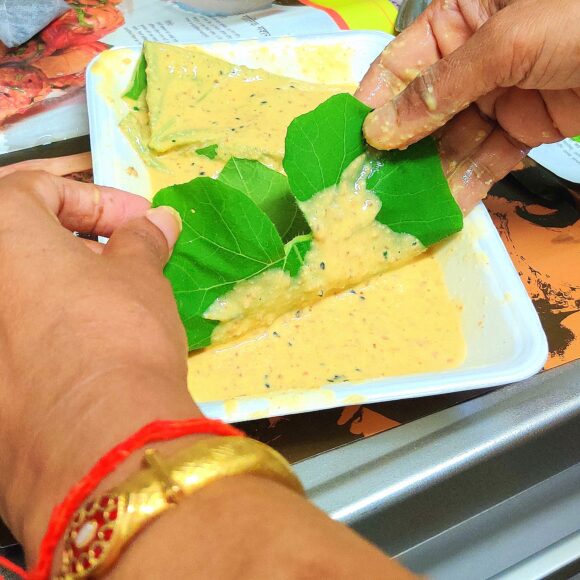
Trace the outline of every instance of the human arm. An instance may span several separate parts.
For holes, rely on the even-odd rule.
[[[438,129],[442,159],[451,189],[466,212],[485,195],[493,183],[505,176],[527,153],[531,147],[580,134],[580,38],[576,24],[580,16],[580,2],[569,0],[547,3],[540,0],[435,0],[416,22],[394,40],[375,61],[361,83],[356,96],[376,109],[365,122],[365,135],[371,145],[381,149],[403,148]]]
[[[174,214],[158,208],[145,217],[149,205],[145,200],[118,191],[74,182],[40,173],[15,173],[0,181],[0,327],[1,331],[0,368],[0,513],[23,545],[29,564],[34,564],[51,509],[107,450],[154,419],[180,419],[202,416],[186,390],[186,341],[169,284],[161,273],[180,229]],[[251,476],[239,476],[219,481],[186,498],[177,508],[162,515],[137,537],[109,576],[113,578],[203,578],[347,578],[356,573],[369,578],[412,578],[411,574],[343,526],[332,521],[299,496],[270,481]],[[100,492],[123,481],[137,466],[137,455],[103,482]],[[65,228],[112,236],[106,247],[74,238]],[[162,455],[191,442],[177,440],[155,446]]]

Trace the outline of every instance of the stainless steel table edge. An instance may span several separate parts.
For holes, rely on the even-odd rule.
[[[295,467],[314,503],[334,518],[351,526],[413,569],[434,578],[502,578],[525,578],[516,574],[518,564],[528,573],[530,564],[542,569],[537,558],[541,553],[549,564],[550,575],[580,559],[580,546],[572,540],[580,530],[580,361],[576,361],[386,432],[297,463]],[[577,549],[574,558],[569,552]]]

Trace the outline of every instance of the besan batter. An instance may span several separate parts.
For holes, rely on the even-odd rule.
[[[147,60],[147,91],[137,104],[131,103],[132,112],[121,121],[121,127],[149,167],[149,176],[152,192],[177,183],[183,183],[201,175],[216,177],[231,156],[258,160],[281,172],[286,128],[295,117],[314,108],[334,94],[355,91],[355,84],[322,84],[305,82],[270,73],[262,69],[254,69],[230,63],[196,48],[184,48],[150,42],[145,42],[144,53]],[[211,159],[196,153],[199,148],[218,144],[217,158]]]
[[[238,342],[215,347],[190,355],[188,383],[193,398],[199,402],[223,400],[245,395],[264,396],[272,392],[285,392],[295,389],[316,389],[329,383],[353,382],[381,377],[440,371],[458,366],[465,357],[465,344],[461,328],[461,305],[450,299],[439,262],[427,252],[406,265],[379,276],[364,285],[358,286],[281,317],[265,330]]]
[[[411,235],[395,233],[375,220],[381,201],[364,187],[364,168],[358,160],[348,169],[341,183],[300,205],[312,229],[314,242],[296,279],[277,269],[237,285],[230,293],[214,302],[205,316],[220,321],[212,338],[214,346],[189,355],[189,388],[196,402],[214,401],[306,389],[317,389],[329,383],[355,382],[373,378],[440,371],[458,366],[466,356],[461,324],[461,305],[450,298],[439,261]],[[146,99],[121,122],[124,131],[147,164],[153,191],[203,175],[216,177],[230,155],[257,159],[280,171],[285,131],[290,121],[336,93],[345,92],[345,85],[316,85],[234,65],[199,51],[151,44],[146,49],[153,88],[164,87],[153,94],[149,85]],[[212,160],[197,154],[195,149],[216,143],[220,155]],[[199,83],[191,84],[192,71],[194,67]],[[189,99],[195,107],[182,106]]]
[[[272,270],[236,285],[232,291],[216,300],[204,316],[220,322],[212,336],[213,347],[190,356],[188,385],[196,401],[209,401],[246,395],[262,395],[275,391],[315,388],[328,383],[354,382],[377,377],[439,371],[457,366],[466,355],[461,326],[461,306],[449,297],[441,267],[414,236],[394,232],[374,219],[381,208],[380,200],[365,187],[367,170],[357,159],[344,173],[341,182],[300,205],[312,229],[313,244],[296,279],[281,270]]]

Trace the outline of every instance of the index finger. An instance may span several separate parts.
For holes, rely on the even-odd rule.
[[[86,152],[77,154],[52,158],[32,159],[23,161],[0,167],[0,178],[4,177],[17,171],[44,171],[56,175],[62,176],[74,173],[88,170],[92,168],[92,160],[90,152]]]
[[[42,172],[16,172],[0,180],[0,196],[10,196],[18,202],[24,196],[31,196],[39,202],[42,207],[57,218],[64,227],[70,230],[106,236],[110,236],[115,229],[129,220],[143,215],[151,205],[148,200],[118,189],[78,182]],[[30,208],[20,211],[16,210],[10,217],[11,225],[20,226],[29,225],[34,213]]]
[[[457,0],[434,0],[414,23],[389,44],[375,60],[362,80],[355,96],[369,106],[378,108],[397,95],[423,71],[467,41],[477,27],[489,16],[476,10],[471,11],[463,9]]]
[[[375,60],[363,78],[356,92],[355,96],[369,106],[374,108],[378,107],[401,92],[412,79],[424,68],[435,62],[440,58],[440,53],[426,13],[422,13],[418,20],[385,47],[383,51]],[[432,5],[426,10],[433,11]]]

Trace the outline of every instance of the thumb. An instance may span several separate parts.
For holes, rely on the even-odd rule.
[[[176,210],[168,206],[160,206],[148,210],[144,217],[138,218],[127,222],[115,230],[104,250],[103,254],[119,257],[126,257],[134,261],[157,268],[163,267],[167,262],[182,229],[182,224],[180,216]]]
[[[368,115],[364,125],[364,134],[369,144],[378,149],[394,149],[403,148],[425,137],[444,125],[456,114],[484,95],[501,86],[509,86],[518,82],[517,76],[525,74],[512,65],[514,52],[514,33],[508,27],[514,28],[511,16],[503,17],[501,10],[470,37],[468,41],[446,57],[439,60],[411,82],[403,92]],[[520,50],[519,58],[524,60]]]

